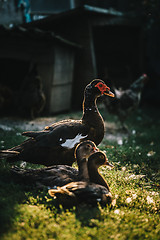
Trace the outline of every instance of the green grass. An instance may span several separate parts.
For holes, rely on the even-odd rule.
[[[82,206],[68,210],[66,210],[61,207],[57,207],[56,201],[50,198],[46,190],[41,191],[28,187],[16,182],[11,175],[9,171],[10,166],[4,160],[0,162],[0,225],[1,239],[6,240],[14,239],[18,240],[25,239],[51,239],[68,240],[73,239],[98,240],[111,239],[115,240],[146,239],[156,240],[160,239],[160,219],[159,215],[160,205],[159,197],[160,177],[160,149],[159,145],[160,135],[160,114],[157,109],[144,109],[138,111],[128,119],[127,124],[130,130],[135,130],[136,134],[132,135],[119,146],[116,142],[112,142],[105,139],[99,146],[101,150],[105,150],[110,161],[114,164],[115,168],[111,170],[101,167],[101,171],[103,175],[107,180],[115,200],[113,207],[104,207],[92,208],[89,206]],[[0,131],[1,138],[0,140],[5,149],[20,143],[25,139],[21,136],[15,134],[20,131],[16,129],[12,131]],[[102,114],[105,119],[110,122],[117,122],[116,118],[107,114],[103,109]],[[71,116],[76,118],[77,112]]]

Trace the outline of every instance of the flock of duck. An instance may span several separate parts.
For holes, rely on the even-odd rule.
[[[5,158],[8,162],[23,161],[48,166],[40,169],[24,169],[17,167],[12,167],[11,171],[28,184],[34,184],[39,188],[47,187],[49,188],[48,192],[50,196],[56,198],[60,204],[68,207],[82,203],[95,204],[98,202],[103,205],[110,204],[112,200],[112,196],[107,182],[99,172],[98,169],[101,165],[108,165],[113,168],[113,166],[108,160],[104,152],[100,151],[97,146],[103,140],[104,134],[104,121],[98,110],[96,103],[97,98],[103,95],[114,97],[114,94],[111,92],[109,87],[100,79],[95,79],[87,85],[84,91],[83,110],[83,114],[81,120],[63,120],[46,127],[41,131],[30,131],[22,133],[25,136],[29,137],[28,139],[19,145],[7,150],[0,151],[0,158]],[[78,170],[71,165],[77,160]]]

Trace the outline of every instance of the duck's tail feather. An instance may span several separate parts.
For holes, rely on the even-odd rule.
[[[25,174],[24,173],[24,169],[21,168],[16,166],[12,166],[12,168],[10,170],[11,172],[16,174],[17,175]]]
[[[36,177],[35,171],[34,170],[36,169],[25,169],[21,167],[16,166],[12,166],[12,168],[10,170],[11,172],[16,174],[17,175],[21,175],[23,177],[27,177],[28,179],[29,180],[30,180],[34,177]]]
[[[17,151],[5,150],[0,150],[0,159],[8,158],[16,156],[19,154],[21,154]]]
[[[12,166],[12,168],[10,170],[11,174],[15,177],[17,177],[21,180],[28,184],[33,183],[34,183],[35,178],[34,177],[34,172],[27,171],[27,169],[24,169],[16,166]]]
[[[46,131],[48,134],[49,130],[45,130],[43,131],[31,131],[23,132],[22,135],[27,137],[34,138],[34,139],[41,136],[46,135]]]

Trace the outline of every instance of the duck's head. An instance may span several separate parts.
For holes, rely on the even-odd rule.
[[[76,146],[75,153],[75,158],[80,159],[88,159],[90,155],[92,155],[94,153],[99,151],[100,150],[96,147],[95,143],[89,140],[85,140],[87,141],[82,142]]]
[[[87,94],[91,94],[95,96],[96,97],[103,96],[101,95],[106,95],[112,97],[114,97],[114,95],[110,90],[110,89],[105,83],[105,82],[100,79],[95,79],[87,85],[85,89],[85,93]]]
[[[99,152],[96,152],[89,157],[88,162],[90,164],[92,164],[98,168],[103,165],[105,165],[109,166],[113,168],[114,167],[108,160],[108,158],[107,158],[105,153],[101,151],[97,151]]]

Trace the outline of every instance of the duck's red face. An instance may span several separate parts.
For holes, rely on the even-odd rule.
[[[105,84],[101,82],[99,82],[94,86],[97,87],[100,91],[102,96],[104,93],[104,95],[108,95],[109,96],[114,97],[114,94],[111,92],[109,87]]]

